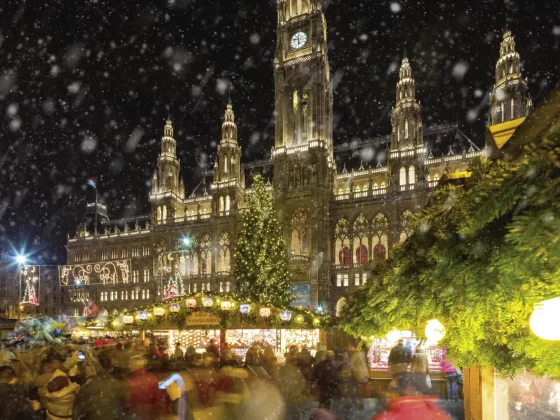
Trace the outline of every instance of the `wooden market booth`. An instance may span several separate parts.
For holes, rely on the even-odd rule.
[[[305,309],[287,307],[277,308],[271,305],[262,305],[228,296],[202,293],[197,295],[175,297],[166,301],[127,312],[108,318],[104,327],[112,331],[107,335],[117,336],[127,331],[139,331],[141,336],[148,331],[159,340],[167,342],[167,351],[172,354],[175,348],[175,343],[179,343],[184,354],[191,345],[197,353],[203,353],[212,339],[222,350],[226,344],[233,354],[243,360],[248,349],[256,341],[269,343],[281,363],[284,359],[284,355],[291,345],[297,345],[300,350],[305,344],[313,355],[321,345],[326,345],[327,339],[326,328],[331,320],[328,316],[317,314]],[[99,334],[104,334],[109,330],[104,330]]]

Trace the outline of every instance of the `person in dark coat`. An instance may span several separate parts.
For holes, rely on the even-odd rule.
[[[0,401],[3,401],[0,405],[0,419],[5,420],[29,420],[40,419],[32,406],[25,393],[24,388],[17,384],[17,379],[15,370],[9,366],[0,366]],[[34,401],[37,409],[40,407],[40,402]]]
[[[101,354],[98,359],[102,369],[98,373],[91,381],[82,386],[76,398],[73,409],[72,420],[103,420],[114,419],[116,420],[124,418],[125,392],[123,384],[115,379],[111,374],[113,367],[111,360],[106,354]]]
[[[335,355],[333,351],[327,351],[327,358],[316,365],[312,373],[312,379],[317,385],[319,393],[319,408],[323,408],[330,409],[332,399],[338,397],[340,393],[338,372],[337,367],[334,361],[334,357]]]
[[[396,389],[403,395],[410,383],[410,379],[408,370],[408,366],[411,362],[412,356],[412,351],[403,345],[403,340],[399,338],[397,345],[391,349],[388,360],[389,364],[389,368],[392,376],[396,382]]]

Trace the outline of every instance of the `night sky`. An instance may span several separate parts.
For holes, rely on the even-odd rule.
[[[188,195],[214,160],[229,84],[245,162],[268,157],[273,143],[273,61],[275,44],[276,0],[143,0],[0,1],[0,248],[34,251],[36,260],[48,263],[63,263],[66,234],[74,230],[93,194],[84,184],[88,176],[97,177],[100,196],[114,219],[149,212],[148,195],[168,106],[173,123]],[[521,0],[423,1],[333,0],[324,2],[328,26],[329,52],[335,99],[335,145],[390,133],[390,113],[405,40],[422,107],[424,126],[455,121],[478,145],[483,145],[488,93],[492,86],[502,33],[507,24],[513,32],[535,103],[541,102],[560,79],[558,73],[560,41],[560,3],[556,0]]]

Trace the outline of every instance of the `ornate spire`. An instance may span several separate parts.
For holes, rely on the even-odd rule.
[[[403,58],[401,66],[399,72],[399,81],[397,84],[397,105],[401,100],[412,99],[415,97],[415,82],[412,76],[412,70],[408,59],[405,54]]]
[[[166,121],[164,128],[164,136],[173,138],[173,128],[171,120],[168,118]]]
[[[532,107],[532,102],[529,95],[527,82],[522,77],[520,67],[520,59],[519,55],[516,51],[515,41],[511,31],[506,29],[503,34],[503,38],[500,45],[500,56],[496,64],[495,75],[495,84],[490,96],[491,114],[491,125],[493,125],[515,119],[527,116]]]
[[[224,117],[224,121],[222,125],[222,142],[237,142],[237,127],[234,121],[234,114],[232,105],[228,102],[225,112]]]

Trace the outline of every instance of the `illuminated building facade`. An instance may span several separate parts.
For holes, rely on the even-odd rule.
[[[235,244],[247,196],[251,194],[250,173],[265,165],[272,174],[269,185],[277,204],[277,215],[284,232],[293,284],[303,286],[299,293],[308,293],[309,307],[327,307],[333,314],[342,306],[346,293],[369,282],[366,267],[370,261],[386,259],[394,246],[411,234],[411,216],[427,204],[431,191],[441,178],[466,177],[469,160],[485,154],[454,125],[423,126],[421,106],[417,98],[413,68],[407,56],[403,58],[396,87],[396,98],[391,117],[391,135],[354,144],[335,145],[333,139],[333,97],[328,56],[326,24],[320,0],[278,0],[277,40],[274,65],[276,118],[274,142],[269,161],[243,164],[232,104],[226,108],[211,182],[196,193],[186,194],[171,120],[166,121],[150,193],[151,213],[140,217],[110,222],[102,205],[97,208],[101,229],[95,237],[90,223],[84,223],[68,242],[68,268],[61,267],[61,279],[75,303],[75,313],[79,314],[81,301],[93,296],[104,312],[111,314],[161,300],[170,277],[180,276],[185,292],[226,292],[235,290],[233,272]],[[497,69],[497,82],[491,100],[492,124],[502,123],[505,114],[516,120],[527,115],[531,103],[519,70],[519,61],[510,32],[505,32]]]

